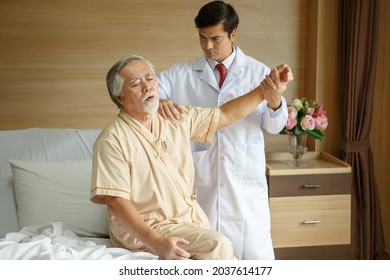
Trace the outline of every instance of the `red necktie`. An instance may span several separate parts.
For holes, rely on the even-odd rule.
[[[227,72],[225,67],[224,64],[220,63],[216,65],[216,69],[218,70],[220,74],[219,87],[221,88],[224,81],[226,77]]]

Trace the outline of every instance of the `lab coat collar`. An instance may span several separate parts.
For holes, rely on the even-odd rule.
[[[249,61],[249,59],[244,53],[238,46],[234,46],[236,54],[235,58],[232,64],[233,66],[233,64],[240,68],[241,67],[248,65]],[[196,60],[193,67],[193,70],[198,71],[204,71],[208,64],[207,58],[204,54]]]
[[[218,91],[220,91],[219,86],[215,80],[213,70],[207,61],[207,57],[203,54],[202,56],[195,61],[193,68],[194,71],[200,72],[200,79],[207,83]],[[227,84],[241,73],[241,68],[249,65],[250,61],[249,59],[238,46],[234,46],[236,54],[235,58],[229,69],[231,73],[227,76],[224,84]]]

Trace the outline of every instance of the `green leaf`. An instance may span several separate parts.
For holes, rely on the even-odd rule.
[[[321,141],[323,140],[324,136],[322,132],[318,129],[315,129],[311,130],[307,130],[306,132],[308,135],[320,140]]]
[[[302,126],[298,125],[293,129],[293,134],[298,135],[302,135],[306,132],[300,127]]]
[[[286,127],[285,127],[278,133],[281,134],[288,134],[288,131]]]

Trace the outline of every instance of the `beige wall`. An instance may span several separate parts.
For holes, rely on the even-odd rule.
[[[209,1],[187,0],[135,0],[131,1],[101,0],[78,1],[74,0],[16,0],[0,2],[0,130],[36,127],[83,128],[102,128],[118,111],[108,97],[105,84],[105,75],[110,66],[121,57],[130,54],[143,55],[154,63],[158,72],[178,61],[196,58],[201,54],[193,19],[201,5]],[[311,149],[322,149],[338,157],[341,133],[338,119],[339,105],[337,56],[338,0],[230,0],[240,15],[238,45],[248,54],[272,66],[286,62],[292,67],[295,79],[286,93],[286,98],[307,96],[316,99],[324,104],[330,120],[325,139],[322,143],[311,141]],[[389,106],[389,87],[386,68],[389,63],[389,19],[384,16],[389,14],[389,1],[383,1],[381,19],[381,56],[379,60],[376,104],[378,108],[374,117],[372,141],[386,233],[387,252],[390,244],[390,224],[388,216],[390,202],[388,162],[390,157],[388,149],[389,135],[387,123],[383,116]],[[286,136],[266,136],[266,151],[285,151],[287,144]]]

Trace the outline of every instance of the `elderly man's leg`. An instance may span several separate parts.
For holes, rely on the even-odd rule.
[[[189,241],[190,244],[181,246],[183,249],[190,253],[192,259],[207,260],[226,260],[235,259],[234,255],[232,242],[223,234],[213,230],[206,228],[199,227],[195,225],[187,224],[171,224],[162,226],[156,229],[159,234],[167,236],[176,236],[181,237]]]

